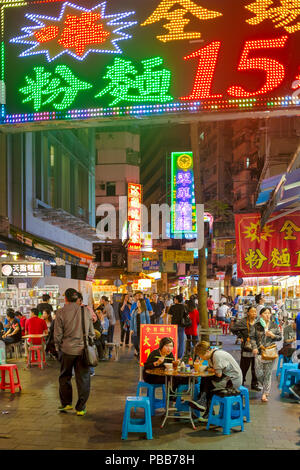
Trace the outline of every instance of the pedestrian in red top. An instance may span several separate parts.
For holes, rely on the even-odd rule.
[[[207,300],[208,317],[211,318],[213,318],[213,312],[215,308],[215,305],[211,295],[210,295]]]
[[[198,326],[200,322],[199,319],[199,313],[197,309],[193,300],[189,300],[187,304],[187,308],[192,324],[189,328],[185,328],[185,333],[187,337],[187,345],[186,350],[188,354],[190,354],[192,350],[191,346],[194,348],[198,341]]]
[[[42,319],[38,317],[39,313],[39,311],[36,307],[31,309],[30,318],[26,321],[25,326],[25,331],[26,335],[40,335],[44,334],[46,336],[48,333],[48,328],[46,322]],[[42,338],[30,338],[29,337],[28,342],[34,345],[41,345],[42,343]]]

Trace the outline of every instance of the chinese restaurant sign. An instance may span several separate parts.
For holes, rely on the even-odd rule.
[[[171,232],[173,235],[180,234],[197,234],[197,222],[195,198],[193,162],[193,152],[173,152],[171,156],[171,205],[172,209],[171,214]]]
[[[65,120],[158,115],[204,112],[222,112],[240,110],[265,110],[295,108],[300,105],[300,23],[299,0],[69,0],[1,0],[1,89],[2,123],[33,122],[43,120]]]
[[[128,251],[141,251],[141,206],[142,190],[140,184],[129,183],[128,186],[128,230],[129,234]]]
[[[180,263],[193,264],[194,262],[194,252],[192,251],[168,250],[163,250],[163,262],[165,263],[169,262],[176,263]]]
[[[44,263],[40,262],[30,263],[23,262],[21,263],[3,263],[1,266],[1,274],[3,277],[24,278],[35,278],[44,276]]]
[[[172,352],[176,360],[177,358],[177,325],[150,325],[142,324],[140,332],[140,366],[144,366],[147,359],[151,352],[159,347],[160,340],[165,337],[171,337],[174,342],[174,347]]]
[[[270,223],[266,224],[262,231],[260,229],[260,214],[251,214],[235,215],[235,222],[237,249],[237,276],[241,278],[248,277],[290,275],[300,275],[300,212],[296,212],[280,218]]]

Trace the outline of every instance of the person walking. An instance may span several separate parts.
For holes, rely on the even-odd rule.
[[[250,337],[255,358],[255,367],[257,379],[262,384],[262,402],[268,402],[268,397],[271,390],[272,371],[274,366],[274,360],[266,360],[262,358],[263,349],[274,344],[282,339],[282,336],[279,328],[277,324],[271,321],[271,309],[263,307],[260,311],[260,317],[259,322],[256,323]]]
[[[136,351],[134,356],[138,356],[140,351],[139,347],[140,339],[140,328],[141,324],[150,324],[150,318],[149,313],[147,309],[145,301],[142,299],[137,301],[137,306],[132,313],[130,323],[130,329],[132,333],[132,342],[134,346]]]
[[[152,309],[154,313],[151,317],[151,323],[156,324],[163,324],[163,317],[165,313],[165,307],[164,303],[160,300],[158,295],[159,294],[155,293],[152,296],[152,301],[150,302]]]
[[[84,345],[82,322],[82,312],[83,316],[86,334],[89,341],[92,342],[95,336],[91,314],[85,307],[82,307],[76,303],[79,297],[76,289],[68,288],[65,293],[65,306],[57,311],[54,328],[54,338],[55,346],[61,362],[61,369],[59,379],[59,391],[61,403],[58,411],[65,412],[73,409],[72,404],[72,386],[71,382],[72,376],[72,370],[74,367],[78,395],[78,399],[75,408],[78,416],[82,416],[86,414],[86,405],[90,392],[90,368],[85,362],[83,357]]]
[[[185,328],[185,332],[187,340],[187,344],[186,349],[187,354],[190,355],[191,353],[198,341],[198,326],[200,322],[198,309],[197,311],[194,300],[190,299],[187,304],[187,309],[192,325],[189,327]]]
[[[257,316],[257,312],[255,307],[252,306],[247,308],[247,317],[237,322],[231,326],[231,332],[239,338],[241,339],[241,355],[240,366],[242,371],[243,377],[243,385],[244,385],[249,368],[251,365],[251,372],[252,376],[251,381],[251,389],[257,391],[261,391],[261,388],[259,386],[255,370],[255,357],[253,353],[250,337],[254,332],[254,326],[256,322]]]
[[[208,318],[212,319],[213,318],[213,314],[215,307],[214,300],[213,302],[212,295],[210,295],[207,300],[208,317]]]
[[[129,295],[127,294],[123,294],[122,300],[119,304],[119,315],[121,327],[121,339],[120,346],[123,346],[124,338],[125,340],[125,344],[128,348],[129,346],[130,330],[130,314],[131,304],[129,301]]]
[[[116,322],[116,319],[113,307],[112,306],[109,301],[108,297],[102,295],[101,300],[101,301],[104,306],[103,312],[107,317],[109,321],[109,326],[107,336],[107,342],[109,343],[113,343],[114,331],[115,326]],[[109,347],[109,358],[113,357],[112,356],[111,352],[113,347]]]
[[[174,304],[170,307],[169,314],[171,317],[171,324],[178,326],[178,359],[182,359],[184,353],[185,345],[185,327],[183,326],[184,318],[187,312],[186,311],[185,306],[181,303],[182,299],[182,294],[175,296],[174,300]]]

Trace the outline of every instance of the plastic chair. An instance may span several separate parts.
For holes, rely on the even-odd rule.
[[[298,368],[298,364],[296,363],[285,363],[282,365],[282,369],[280,377],[279,389],[282,390],[283,385],[284,381],[285,371],[289,369],[296,369]]]
[[[155,410],[158,409],[165,408],[166,406],[166,400],[165,385],[163,384],[150,384],[146,382],[142,381],[141,380],[138,384],[137,389],[137,396],[138,396],[142,395],[140,393],[143,388],[147,390],[147,395],[145,395],[149,398],[150,402],[151,412],[151,416],[155,416]],[[161,389],[162,391],[163,398],[161,399],[155,397],[155,392],[157,389]]]
[[[230,435],[230,431],[232,427],[241,426],[241,431],[244,431],[243,413],[242,406],[243,408],[241,396],[220,397],[216,395],[213,395],[210,407],[208,421],[206,428],[208,431],[211,425],[215,425],[223,428],[223,435]],[[214,414],[214,406],[220,405],[218,414]]]
[[[281,392],[281,397],[284,397],[285,393],[289,394],[291,393],[289,389],[290,387],[299,381],[300,381],[300,369],[296,368],[298,369],[292,368],[294,369],[286,369],[285,368],[283,376],[284,375],[282,387]]]
[[[291,363],[291,358],[287,358],[282,355],[279,355],[277,366],[276,375],[277,378],[281,373],[282,371],[282,365],[285,363]]]
[[[250,409],[249,396],[249,392],[247,388],[243,386],[240,386],[239,389],[241,393],[242,405],[242,409],[243,417],[247,418],[246,419],[246,422],[250,422]]]
[[[122,440],[126,440],[128,437],[128,432],[146,433],[147,439],[152,439],[152,429],[151,414],[150,401],[148,397],[127,397],[125,407],[122,429]],[[140,419],[130,418],[131,408],[143,408],[145,412],[144,418]]]
[[[42,345],[30,345],[29,347],[28,345],[28,350],[27,367],[31,367],[31,365],[37,365],[40,367],[39,368],[43,369],[46,364],[45,353],[44,346]]]
[[[6,356],[5,349],[0,349],[0,365],[2,365],[6,364]]]
[[[3,365],[0,365],[1,378],[0,387],[1,390],[10,390],[13,395],[15,392],[16,387],[17,389],[18,387],[21,392],[21,387],[19,375],[17,365],[15,364],[7,364]],[[8,372],[9,376],[9,380],[10,381],[6,382],[6,371]],[[17,382],[14,381],[13,372],[14,371],[15,371]]]

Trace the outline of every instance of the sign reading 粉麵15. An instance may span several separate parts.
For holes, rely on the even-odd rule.
[[[300,105],[300,23],[299,0],[69,0],[1,0],[1,102],[3,123],[18,123],[45,120],[65,120],[156,115],[204,112],[214,112],[295,108]]]
[[[173,152],[171,155],[171,232],[173,235],[180,234],[197,234],[197,219],[195,199],[193,161],[193,152]]]
[[[247,214],[235,215],[235,222],[237,254],[237,276],[241,278],[246,277],[293,275],[300,275],[300,211],[298,211],[266,224],[262,230],[260,228],[260,214]]]

